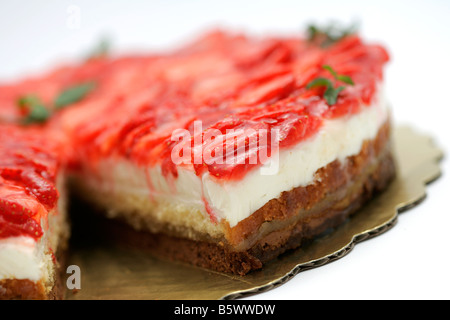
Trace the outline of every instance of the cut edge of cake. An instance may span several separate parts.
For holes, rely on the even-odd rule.
[[[121,221],[118,225],[114,223],[114,239],[128,239],[135,247],[145,247],[159,255],[174,260],[179,260],[210,269],[242,275],[262,267],[263,263],[290,249],[298,247],[307,240],[319,235],[327,229],[336,227],[342,223],[376,193],[383,190],[396,173],[391,150],[390,132],[391,128],[390,111],[381,89],[374,105],[362,107],[361,112],[344,119],[332,120],[324,124],[316,135],[287,150],[280,151],[280,166],[284,164],[284,155],[288,155],[293,164],[300,159],[305,160],[305,154],[297,155],[293,150],[319,152],[328,149],[335,151],[313,169],[310,179],[303,179],[303,183],[283,184],[267,187],[273,177],[261,175],[257,169],[250,173],[250,185],[255,185],[251,176],[255,177],[269,189],[277,187],[277,191],[259,206],[236,221],[231,222],[225,217],[212,219],[206,209],[203,195],[208,193],[204,177],[197,177],[193,172],[186,172],[186,181],[178,175],[179,183],[189,182],[188,187],[180,190],[187,193],[180,196],[173,193],[174,188],[166,184],[155,192],[158,179],[153,180],[149,189],[147,178],[160,168],[143,168],[119,161],[105,161],[106,166],[98,165],[96,174],[78,175],[74,177],[73,184],[77,193],[110,219]],[[236,187],[236,183],[222,184],[217,194],[222,194]],[[301,176],[303,172],[286,171],[285,178],[291,175]],[[263,196],[250,190],[242,195],[254,197]],[[245,187],[246,177],[238,183]],[[342,147],[332,148],[336,143],[341,143]],[[209,201],[209,206],[215,211],[214,204]],[[237,193],[245,192],[237,187]]]

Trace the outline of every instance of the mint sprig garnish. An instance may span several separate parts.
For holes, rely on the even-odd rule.
[[[328,47],[333,44],[350,35],[356,33],[358,29],[358,24],[354,23],[347,27],[343,27],[335,23],[331,23],[323,28],[319,26],[314,24],[310,24],[307,28],[307,39],[309,42],[318,44],[320,47],[324,48]]]
[[[91,53],[90,51],[86,56],[86,60],[96,59],[103,58],[107,57],[110,53],[112,45],[111,46],[111,41],[108,37],[104,37],[97,43],[95,47],[91,49]]]
[[[346,87],[341,85],[341,86],[336,87],[333,82],[327,78],[320,77],[313,80],[307,84],[306,88],[309,89],[320,87],[326,87],[323,96],[329,106],[336,104],[339,95],[341,91],[343,91]],[[328,65],[324,65],[322,68],[330,72],[336,82],[339,81],[345,83],[349,85],[354,85],[353,80],[349,76],[337,74],[334,69],[333,69]]]
[[[350,85],[354,85],[354,83],[352,79],[348,76],[344,75],[340,75],[335,72],[329,65],[324,65],[323,68],[331,73],[335,79]]]
[[[57,111],[81,100],[93,90],[95,89],[95,82],[86,82],[65,89],[58,95],[52,104],[46,106],[37,95],[29,94],[20,97],[17,101],[17,105],[20,109],[21,113],[24,115],[20,122],[25,125],[28,125],[36,123],[44,123]]]
[[[50,116],[50,112],[42,104],[38,104],[33,106],[29,114],[24,119],[23,123],[25,124],[38,123],[42,123],[46,122],[49,118]]]
[[[43,123],[47,121],[50,116],[50,112],[44,105],[39,98],[35,95],[30,94],[20,97],[18,101],[18,105],[21,110],[25,115],[22,120],[21,123],[26,125],[34,123]]]
[[[59,94],[54,103],[55,108],[60,109],[72,104],[81,100],[96,87],[94,82],[86,82],[66,89]]]
[[[41,102],[38,96],[37,96],[33,94],[27,94],[29,95],[22,96],[18,99],[17,103],[20,109],[25,109],[32,105],[40,104]]]

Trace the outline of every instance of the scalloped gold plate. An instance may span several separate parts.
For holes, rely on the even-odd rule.
[[[66,295],[67,299],[155,299],[159,300],[186,299],[234,299],[269,290],[284,283],[302,271],[320,266],[343,257],[359,242],[381,234],[395,225],[399,213],[418,204],[426,195],[426,185],[440,176],[439,160],[443,157],[443,152],[434,145],[431,138],[408,127],[399,127],[394,130],[394,153],[397,164],[397,177],[385,191],[372,200],[344,224],[331,233],[316,240],[307,246],[284,254],[264,266],[262,270],[251,273],[243,277],[219,273],[179,263],[160,260],[141,252],[93,243],[89,247],[75,248],[68,263],[79,266],[81,271],[81,289],[76,292],[68,291]]]

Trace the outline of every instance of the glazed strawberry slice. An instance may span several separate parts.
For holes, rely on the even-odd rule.
[[[0,238],[15,236],[28,236],[38,240],[43,234],[41,223],[46,223],[48,214],[56,205],[58,198],[58,193],[55,187],[55,179],[58,168],[56,157],[55,140],[50,139],[43,131],[7,125],[0,125]]]
[[[0,199],[0,213],[5,221],[11,222],[15,224],[22,224],[26,223],[32,214],[32,212],[17,201],[11,200],[6,200]]]
[[[239,39],[239,41],[235,41],[234,46],[232,43],[231,55],[232,55],[234,64],[238,67],[244,69],[249,69],[257,65],[261,65],[266,60],[272,56],[275,58],[272,62],[287,60],[289,53],[285,50],[283,42],[272,39],[257,41],[243,41],[243,39]]]
[[[321,124],[321,120],[318,118],[311,115],[303,114],[290,113],[286,113],[276,118],[276,124],[272,125],[271,130],[278,130],[279,139],[279,143],[280,147],[288,147],[293,145],[297,142],[305,139],[310,136],[317,131]]]
[[[154,127],[154,120],[155,116],[152,114],[144,114],[125,124],[118,133],[116,138],[119,148],[119,150],[128,156],[137,141],[142,137],[151,132]]]
[[[0,175],[4,180],[14,181],[16,185],[21,186],[29,193],[33,195],[48,209],[53,208],[55,205],[58,198],[58,193],[53,183],[31,169],[25,170],[18,168],[0,168]]]
[[[11,174],[11,179],[16,180],[18,179],[17,174],[12,171],[22,171],[27,168],[36,172],[48,179],[54,181],[58,164],[54,157],[50,156],[49,153],[52,152],[52,145],[47,145],[40,147],[31,145],[36,144],[42,144],[42,141],[38,142],[29,141],[27,146],[23,144],[28,138],[24,136],[21,141],[16,143],[20,145],[18,146],[13,144],[5,147],[9,150],[1,150],[0,153],[3,159],[7,159],[6,161],[0,162],[0,174]],[[48,150],[44,150],[45,146]],[[12,176],[16,174],[16,178]]]
[[[37,240],[42,237],[43,231],[41,227],[34,219],[28,218],[24,223],[16,224],[6,220],[0,214],[0,239],[5,238],[21,236],[28,236],[33,238]]]
[[[41,216],[45,214],[47,211],[35,198],[27,193],[23,187],[16,186],[10,183],[4,181],[0,181],[0,238],[23,235],[30,236],[36,239],[40,238],[42,236],[43,232],[40,222]]]
[[[20,181],[23,170],[21,168],[13,167],[3,167],[5,168],[0,168],[0,176],[6,180],[11,180]]]
[[[33,171],[22,172],[22,180],[25,185],[27,190],[33,194],[47,209],[53,208],[56,204],[59,195],[53,183],[44,178],[40,175]]]
[[[295,83],[295,78],[291,75],[287,75],[285,76],[277,77],[243,94],[237,102],[237,106],[252,106],[256,105],[260,103],[269,101],[273,99],[278,99],[286,97],[294,89]]]

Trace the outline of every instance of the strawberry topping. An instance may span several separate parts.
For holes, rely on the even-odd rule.
[[[55,179],[58,167],[57,154],[54,150],[54,146],[44,137],[45,133],[33,129],[27,130],[14,126],[0,125],[0,238],[23,235],[38,239],[43,235],[43,229],[40,223],[42,219],[46,220],[48,212],[55,208],[58,198],[58,193],[55,187]]]
[[[178,50],[161,55],[129,56],[113,59],[104,56],[86,61],[82,64],[62,67],[46,75],[0,87],[0,238],[15,235],[25,235],[38,238],[42,235],[41,219],[55,207],[58,196],[55,183],[60,163],[69,163],[72,170],[87,170],[87,174],[95,174],[98,162],[106,158],[124,158],[140,166],[161,166],[163,174],[171,179],[178,177],[177,166],[186,166],[199,175],[207,173],[219,180],[239,180],[249,171],[261,166],[270,158],[274,148],[289,148],[311,137],[319,131],[324,120],[355,114],[372,103],[379,83],[382,79],[382,68],[390,57],[381,46],[365,44],[357,35],[349,35],[324,48],[301,38],[260,39],[218,31],[209,34]],[[2,123],[20,123],[24,111],[16,106],[19,99],[30,94],[46,107],[51,116],[45,123],[33,124],[26,128]],[[326,78],[335,81],[325,69],[324,65],[331,66],[336,73],[352,79],[354,85],[339,89],[332,103],[324,99],[324,87],[309,88],[308,83],[314,79]],[[62,92],[66,93],[64,108],[55,108]],[[80,85],[91,84],[88,94],[80,93]],[[175,164],[174,155],[182,160]],[[184,133],[174,138],[176,132]]]

